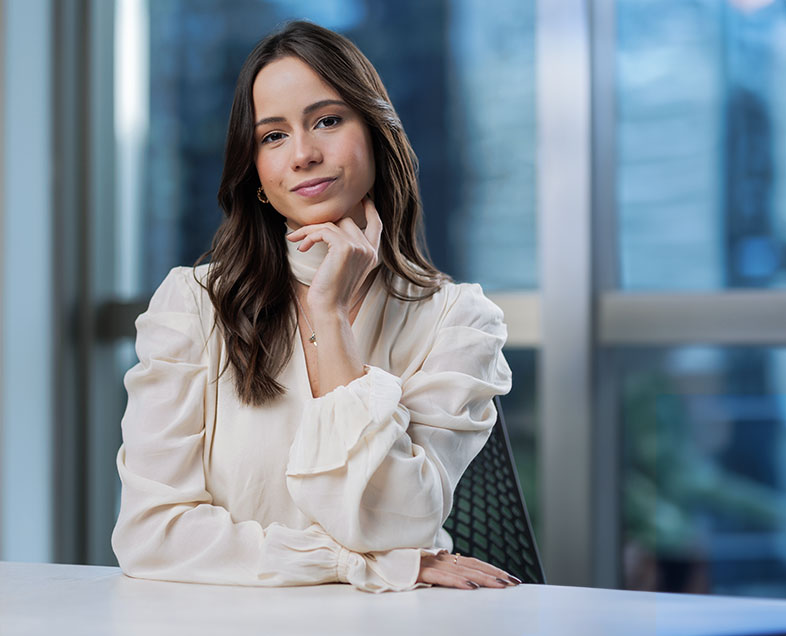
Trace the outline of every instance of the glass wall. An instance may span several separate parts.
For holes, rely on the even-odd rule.
[[[783,287],[786,282],[784,251],[786,227],[786,84],[786,5],[782,2],[759,2],[700,0],[620,0],[617,4],[617,101],[618,197],[621,286],[626,289],[710,290],[724,288]]]
[[[615,354],[623,417],[623,502],[625,586],[629,588],[740,595],[786,596],[786,475],[784,457],[786,450],[786,383],[780,371],[786,361],[785,349],[684,347],[664,350],[631,350]]]
[[[632,291],[720,291],[730,288],[783,288],[786,277],[784,250],[786,211],[786,108],[786,2],[622,0],[617,1],[617,191],[620,287]],[[615,350],[616,379],[621,416],[624,585],[630,588],[775,596],[786,596],[786,498],[783,394],[786,386],[782,348],[726,347]]]

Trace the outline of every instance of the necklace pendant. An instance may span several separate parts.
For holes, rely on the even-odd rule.
[[[315,332],[312,332],[311,336],[309,338],[309,342],[313,344],[316,348],[317,344],[317,341]]]

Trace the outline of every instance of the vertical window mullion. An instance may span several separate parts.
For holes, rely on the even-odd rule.
[[[550,582],[559,584],[592,585],[592,404],[590,374],[592,368],[590,174],[590,101],[589,24],[586,3],[579,0],[539,0],[537,7],[537,33],[536,38],[538,165],[537,186],[539,247],[541,270],[543,345],[540,358],[539,385],[541,411],[539,442],[539,478],[544,562]]]

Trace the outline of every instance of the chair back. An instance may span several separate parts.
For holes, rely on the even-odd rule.
[[[497,420],[486,444],[462,476],[455,490],[452,511],[443,526],[453,538],[455,552],[480,559],[505,570],[527,583],[545,583],[545,576],[515,466],[499,398],[495,397]]]

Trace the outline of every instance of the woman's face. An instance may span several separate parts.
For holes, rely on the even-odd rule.
[[[361,227],[365,226],[362,199],[372,188],[375,171],[372,143],[369,129],[358,113],[349,107],[335,90],[328,85],[301,59],[289,56],[270,62],[257,74],[253,86],[255,118],[255,164],[265,195],[276,210],[285,217],[290,228],[325,222],[336,222],[346,216],[352,217]]]

